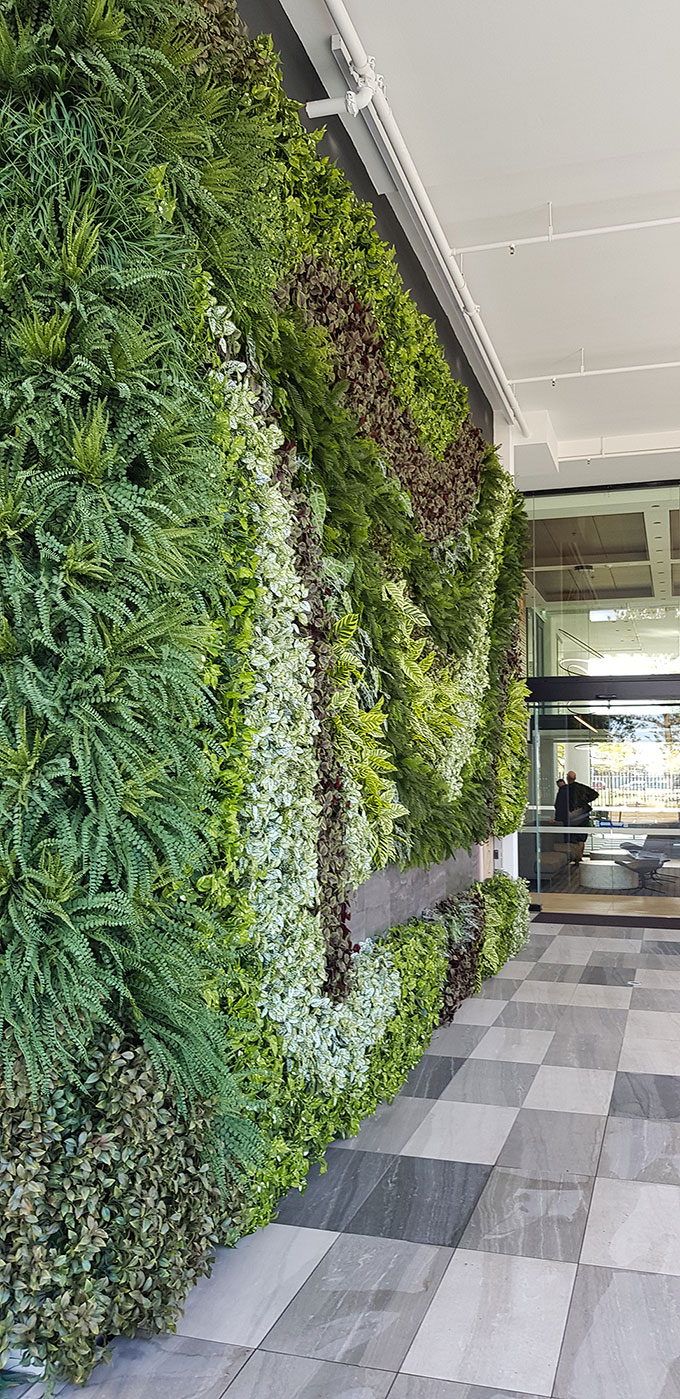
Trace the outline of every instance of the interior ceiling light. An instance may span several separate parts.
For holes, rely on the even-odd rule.
[[[580,715],[574,713],[573,711],[569,710],[570,716],[583,726],[597,734],[598,732],[597,728],[583,719]]]

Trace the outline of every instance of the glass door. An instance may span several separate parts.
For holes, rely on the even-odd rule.
[[[534,700],[532,707],[530,800],[519,842],[520,873],[529,881],[533,901],[545,912],[647,915],[680,921],[680,701],[639,702],[616,699],[579,699],[554,701]]]

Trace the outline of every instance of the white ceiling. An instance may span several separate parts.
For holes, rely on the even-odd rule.
[[[548,201],[552,201],[554,231],[680,215],[680,6],[676,0],[419,0],[345,0],[353,21],[386,82],[389,102],[453,248],[546,232]],[[522,248],[464,255],[464,272],[510,379],[579,369],[582,347],[587,369],[680,359],[680,225],[676,226]],[[519,386],[517,392],[523,410],[547,409],[565,457],[573,439],[632,434],[639,436],[680,429],[680,369]],[[331,94],[341,93],[343,83],[328,46],[333,27],[323,0],[283,0]],[[649,475],[649,461],[641,458],[639,472],[629,459],[628,479]]]

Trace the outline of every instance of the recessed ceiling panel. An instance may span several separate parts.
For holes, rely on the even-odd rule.
[[[649,558],[644,517],[642,512],[535,520],[535,562],[538,567],[564,564],[583,564],[611,562],[640,562]]]

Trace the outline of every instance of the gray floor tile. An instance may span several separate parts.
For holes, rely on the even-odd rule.
[[[263,1348],[270,1351],[312,1356],[370,1368],[398,1370],[451,1258],[451,1250],[406,1242],[346,1234],[341,1236],[266,1338]]]
[[[610,967],[636,970],[642,963],[640,954],[628,952],[596,949],[593,953],[587,965],[595,965],[599,967]]]
[[[87,1394],[91,1391],[99,1399],[148,1399],[151,1394],[163,1395],[163,1399],[219,1399],[247,1360],[250,1353],[248,1349],[178,1336],[164,1335],[140,1339],[121,1339],[114,1344],[112,1365],[98,1365],[87,1385]],[[82,1399],[83,1387],[68,1384],[61,1391],[62,1399]]]
[[[618,1009],[629,1009],[633,989],[629,986],[620,986],[582,983],[574,988],[574,994],[571,1004],[575,1007],[588,1007]]]
[[[680,931],[677,924],[673,925],[668,922],[665,926],[653,928],[645,928],[642,942],[663,940],[665,942],[680,942]]]
[[[541,1399],[541,1396],[522,1394],[516,1391],[462,1384],[402,1374],[397,1377],[388,1399]]]
[[[652,1012],[667,1012],[680,1013],[680,990],[664,989],[650,989],[643,986],[637,986],[632,989],[631,1010],[644,1010]]]
[[[483,981],[481,993],[477,999],[482,1000],[502,1000],[507,1002],[518,989],[524,984],[522,979],[502,978],[498,976]]]
[[[372,1116],[364,1120],[356,1137],[334,1142],[334,1146],[346,1149],[380,1152],[388,1154],[400,1152],[405,1143],[429,1112],[431,1105],[430,1099],[399,1096],[390,1104],[381,1104]]]
[[[676,1122],[615,1116],[609,1118],[598,1170],[599,1175],[614,1178],[680,1185],[680,1123]]]
[[[402,1154],[440,1160],[475,1163],[493,1165],[517,1115],[517,1108],[440,1099],[432,1104],[431,1111],[404,1146]]]
[[[480,1025],[451,1024],[436,1029],[430,1044],[426,1050],[427,1054],[455,1057],[467,1057],[481,1040],[487,1032],[487,1027]]]
[[[528,1063],[541,1063],[545,1057],[553,1037],[553,1032],[493,1026],[488,1030],[472,1052],[470,1057],[488,1060],[496,1059]]]
[[[608,1112],[615,1076],[615,1071],[543,1064],[540,1068],[524,1103],[524,1107],[578,1113],[591,1113],[604,1117]]]
[[[425,1056],[410,1072],[402,1091],[404,1097],[437,1099],[466,1060],[465,1059],[430,1054]]]
[[[585,1034],[561,1031],[556,1033],[545,1057],[545,1063],[551,1065],[561,1065],[569,1067],[592,1068],[616,1070],[619,1060],[622,1038],[618,1033],[615,1037],[599,1035],[595,1033]]]
[[[375,1188],[346,1228],[348,1233],[407,1240],[411,1242],[456,1247],[489,1176],[490,1166],[462,1162],[403,1155],[397,1159]]]
[[[560,982],[562,981],[528,980],[521,983],[514,995],[512,1003],[521,1002],[530,1002],[537,1004],[559,1005],[563,1006],[570,1003],[577,988],[575,984]]]
[[[493,1024],[501,1013],[504,1007],[503,1002],[491,999],[484,999],[478,996],[473,996],[463,1002],[455,1014],[453,1025],[464,1025],[487,1026]],[[509,1000],[509,990],[504,999]]]
[[[595,1174],[604,1131],[605,1119],[591,1114],[545,1111],[523,1108],[518,1115],[498,1159],[498,1165],[514,1168],[529,1176],[542,1179],[560,1178],[564,1174],[591,1176]]]
[[[302,1357],[258,1351],[253,1355],[237,1378],[230,1386],[225,1399],[386,1399],[394,1375],[387,1371],[373,1370]]]
[[[584,968],[579,982],[586,985],[615,986],[626,987],[633,986],[635,977],[635,967],[611,967],[594,964],[590,964]]]
[[[495,1104],[500,1106],[521,1107],[538,1070],[538,1065],[496,1060],[486,1060],[469,1058],[441,1096],[443,1101],[462,1101]]]
[[[458,1249],[403,1365],[404,1372],[484,1386],[544,1395],[551,1394],[575,1273],[574,1264]]]
[[[675,969],[678,968],[678,962],[664,955],[654,954],[643,952],[637,959],[639,970],[668,971],[668,980],[666,983],[670,988],[673,984],[673,979],[676,974]]]
[[[556,937],[543,953],[540,959],[543,963],[555,962],[576,965],[586,965],[595,949],[595,940],[583,937],[577,937],[567,934]]]
[[[584,1264],[680,1276],[680,1186],[599,1177],[595,1183],[582,1254]]]
[[[645,940],[644,946],[646,954],[661,956],[671,959],[680,956],[680,942],[660,940],[658,941]]]
[[[321,1176],[318,1164],[310,1168],[307,1187],[303,1193],[292,1189],[279,1206],[278,1223],[303,1226],[317,1230],[342,1230],[356,1212],[392,1161],[391,1155],[357,1149],[352,1152],[331,1146],[326,1153],[327,1172]]]
[[[201,1279],[188,1295],[184,1313],[178,1324],[179,1335],[252,1348],[257,1346],[337,1238],[334,1232],[271,1224],[241,1240],[234,1249],[219,1248],[210,1279]]]
[[[655,1040],[660,1039],[668,1039],[676,1043],[680,1040],[680,1013],[665,1011],[657,1011],[639,1008],[630,1010],[626,1027],[626,1038],[630,1034]]]
[[[661,1120],[680,1122],[680,1077],[668,1075],[618,1072],[616,1078],[609,1112],[615,1116]]]
[[[618,1066],[622,1072],[673,1076],[680,1075],[680,1042],[664,1034],[663,1037],[653,1038],[643,1029],[639,1029],[633,1024],[625,1032]],[[633,1015],[643,1015],[647,1012],[634,1012]],[[656,1015],[657,1020],[663,1019],[662,1015]]]
[[[624,1009],[571,1004],[565,1008],[559,1027],[559,1034],[595,1034],[601,1036],[622,1039],[626,1028],[628,1012]]]
[[[636,975],[635,983],[637,987],[662,990],[675,990],[680,991],[680,971],[669,971],[664,968],[656,970],[643,968],[642,963]]]
[[[554,1392],[561,1399],[676,1399],[680,1392],[680,1361],[678,1357],[678,1337],[680,1333],[680,1278],[596,1267],[580,1267],[578,1274]]]
[[[537,962],[526,980],[533,981],[544,981],[565,984],[577,984],[581,977],[582,967],[578,965],[571,965],[552,962]]]
[[[592,1178],[573,1175],[547,1180],[534,1178],[506,1168],[497,1167],[493,1171],[467,1226],[461,1242],[463,1248],[573,1262],[577,1262],[586,1226],[588,1206],[592,1190]]]
[[[546,1031],[554,1031],[558,1029],[565,1007],[564,1003],[549,1004],[519,1000],[513,1000],[503,1010],[495,1023],[500,1027]]]
[[[575,923],[563,926],[562,933],[580,936],[591,936],[600,939],[604,936],[609,939],[639,941],[645,932],[643,928],[636,926],[583,925]]]
[[[505,979],[518,979],[523,980],[531,973],[535,965],[534,961],[524,957],[526,949],[522,949],[520,955],[516,958],[509,959],[500,969],[492,980],[497,981]]]

